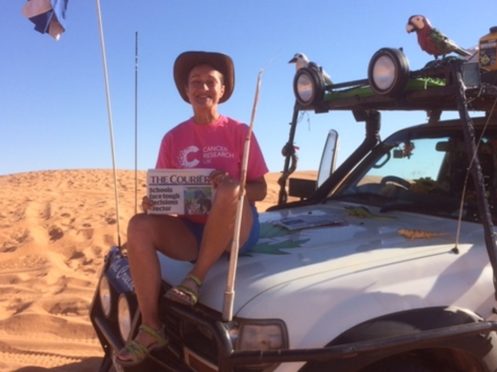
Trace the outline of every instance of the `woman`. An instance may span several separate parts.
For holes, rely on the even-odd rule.
[[[165,295],[167,299],[188,305],[196,305],[199,290],[208,271],[224,252],[230,252],[237,204],[239,197],[242,155],[248,126],[218,113],[218,104],[226,101],[231,96],[234,86],[234,67],[230,57],[220,53],[192,51],[179,54],[174,65],[174,79],[181,97],[193,107],[193,117],[175,127],[164,136],[159,152],[156,168],[215,168],[210,177],[216,191],[209,214],[205,216],[150,215],[145,212],[150,208],[150,201],[145,197],[143,204],[145,213],[134,216],[129,222],[127,248],[130,268],[141,313],[142,323],[137,336],[118,353],[117,360],[124,365],[140,364],[152,350],[167,346],[167,338],[159,317],[160,267],[156,254],[157,250],[174,259],[194,262],[192,269],[180,285],[169,290]],[[267,189],[264,176],[268,170],[256,139],[252,136],[247,173],[240,237],[240,252],[246,251],[255,245],[259,234],[258,216],[254,203],[264,199]]]

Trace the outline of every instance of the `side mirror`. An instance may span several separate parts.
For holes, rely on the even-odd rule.
[[[300,198],[301,200],[309,198],[321,184],[325,182],[335,169],[336,163],[336,156],[338,149],[338,135],[337,131],[332,129],[328,133],[322,154],[318,173],[317,180],[294,178],[289,178],[289,195],[291,196]]]
[[[329,131],[323,150],[318,173],[317,183],[317,187],[321,186],[324,182],[334,172],[336,165],[336,158],[338,150],[338,132],[333,129]]]
[[[315,192],[316,188],[316,181],[309,179],[293,178],[289,178],[289,195],[293,197],[297,197],[301,199],[301,200],[309,198]]]

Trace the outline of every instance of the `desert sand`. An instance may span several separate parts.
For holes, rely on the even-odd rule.
[[[135,213],[136,195],[140,198],[145,194],[145,171],[117,171],[118,195],[118,210],[113,185],[113,172],[109,170],[58,170],[22,173],[0,176],[0,371],[55,371],[92,372],[98,369],[103,354],[92,327],[88,313],[105,254],[110,247],[118,243],[118,237],[124,243],[127,220]],[[267,199],[256,206],[262,212],[276,203],[279,188],[277,184],[279,173],[270,173],[267,177],[269,188]],[[298,172],[301,177],[313,177],[315,172]]]

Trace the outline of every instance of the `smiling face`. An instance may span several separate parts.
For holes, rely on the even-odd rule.
[[[225,87],[222,74],[209,65],[199,65],[194,67],[193,67],[189,74],[186,89],[186,93],[193,108],[196,113],[207,110],[216,110],[217,104],[224,94],[225,90]]]

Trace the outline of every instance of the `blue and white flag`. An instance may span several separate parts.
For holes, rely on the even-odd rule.
[[[23,9],[23,15],[30,19],[35,25],[35,30],[41,33],[47,33],[57,40],[59,40],[60,36],[65,30],[65,16],[68,0],[28,0]]]

